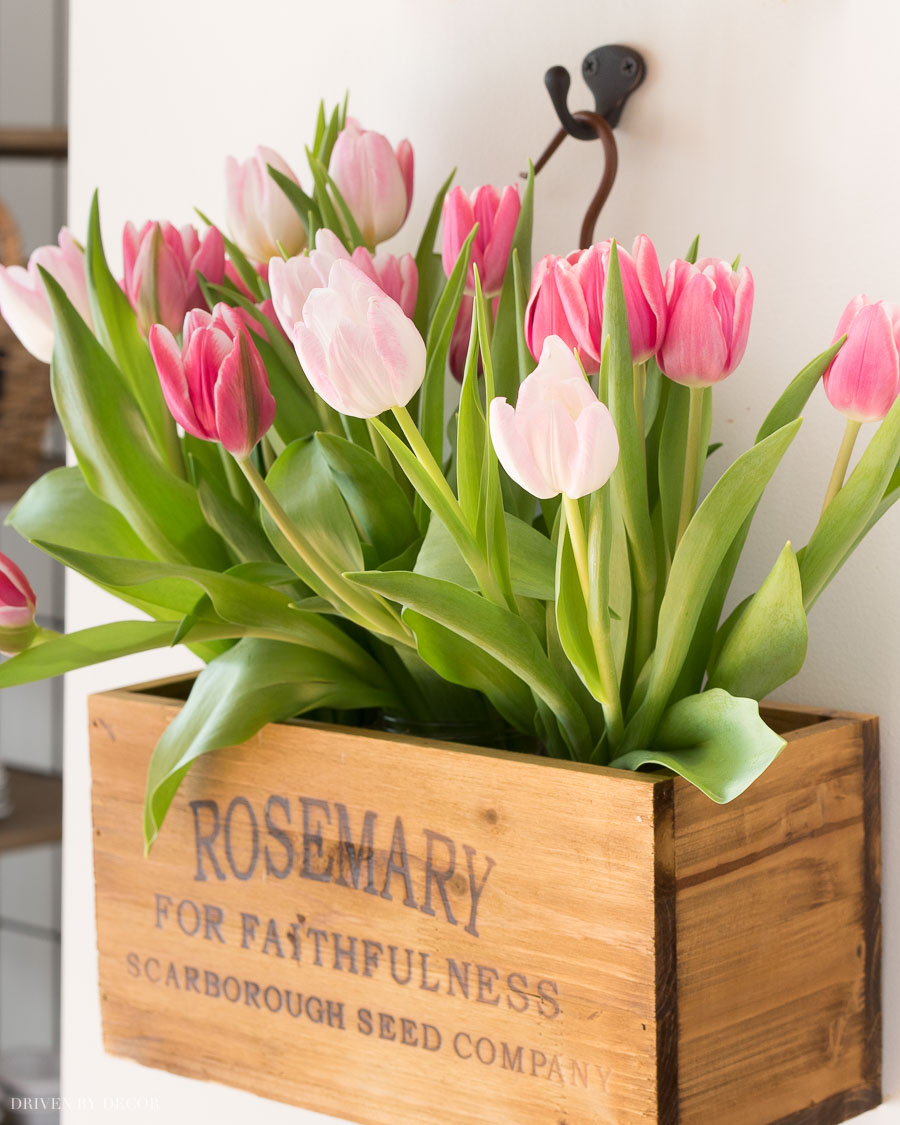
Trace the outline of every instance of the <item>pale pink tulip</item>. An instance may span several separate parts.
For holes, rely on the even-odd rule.
[[[576,251],[563,258],[547,255],[535,268],[525,319],[525,335],[530,350],[537,359],[548,335],[558,335],[578,351],[585,369],[591,373],[599,370],[604,333],[603,324],[604,297],[612,240],[607,240],[582,251]],[[631,255],[619,246],[617,251],[628,320],[630,344],[634,364],[642,363],[655,354],[663,341],[666,324],[666,303],[664,286],[654,245],[645,234],[635,239]]]
[[[402,140],[395,151],[386,137],[374,131],[363,130],[355,119],[348,118],[344,128],[337,137],[331,157],[329,171],[368,245],[374,245],[393,236],[404,223],[412,203],[414,160],[412,148],[407,140]]]
[[[297,354],[312,387],[331,407],[351,417],[372,418],[394,407],[405,406],[419,388],[425,375],[426,353],[424,341],[401,307],[351,261],[338,260],[331,266],[327,288],[315,288],[303,305],[302,320],[293,326],[292,337]]]
[[[900,392],[900,306],[883,301],[871,302],[865,294],[860,294],[849,303],[841,317],[834,336],[835,341],[846,333],[847,339],[823,376],[825,392],[832,405],[847,417],[857,422],[877,421],[885,417]]]
[[[284,330],[290,335],[295,324],[300,321],[306,300],[313,289],[327,286],[331,267],[338,259],[351,261],[385,293],[400,304],[407,316],[412,316],[415,310],[418,287],[418,276],[414,258],[407,253],[400,258],[384,253],[373,255],[364,247],[357,247],[351,256],[333,231],[321,228],[316,237],[316,248],[307,255],[299,255],[286,261],[280,258],[273,258],[269,267],[269,280],[275,311]]]
[[[550,336],[545,341],[537,368],[521,384],[515,409],[503,398],[493,398],[489,410],[490,434],[497,456],[509,476],[533,496],[546,499],[562,493],[575,500],[604,486],[616,467],[619,449],[617,434],[608,409],[595,395],[570,347],[560,337]]]
[[[0,553],[0,654],[13,655],[29,647],[37,631],[34,620],[36,607],[36,595],[21,569],[5,554]]]
[[[448,278],[452,271],[465,241],[477,222],[478,228],[472,246],[470,265],[466,281],[466,292],[471,296],[475,291],[474,271],[477,266],[482,289],[487,297],[497,296],[502,289],[514,235],[521,208],[517,186],[507,186],[500,191],[491,185],[483,185],[468,196],[461,187],[454,187],[446,196],[443,204],[442,263]]]
[[[666,274],[666,295],[668,306],[668,323],[664,340],[658,356],[659,366],[670,379],[683,385],[700,387],[720,382],[738,366],[746,348],[753,303],[754,285],[750,271],[745,267],[735,272],[727,261],[708,258],[692,264],[679,259],[671,263]]]
[[[259,262],[265,262],[279,253],[279,242],[289,256],[300,253],[307,245],[306,228],[291,202],[269,173],[268,164],[299,186],[296,175],[278,153],[266,146],[258,146],[253,156],[242,162],[230,156],[226,158],[225,170],[226,186],[226,220],[232,240],[247,257]]]
[[[60,231],[59,244],[40,247],[32,253],[27,268],[18,266],[0,267],[0,314],[26,349],[39,360],[48,364],[53,356],[53,321],[49,303],[38,268],[43,268],[59,283],[74,307],[89,327],[93,326],[85,274],[84,254],[66,227]]]
[[[186,225],[178,229],[168,222],[147,221],[139,232],[133,223],[127,222],[123,233],[124,289],[136,313],[141,331],[146,334],[152,325],[160,323],[174,333],[180,330],[186,314],[191,309],[208,307],[200,289],[198,273],[214,284],[221,284],[225,273],[224,240],[217,228],[211,226],[201,240],[193,226]]]
[[[198,309],[193,310],[185,317],[181,349],[172,334],[164,325],[154,325],[150,330],[149,343],[167,405],[176,421],[189,433],[204,440],[217,441],[236,458],[245,459],[274,422],[276,403],[270,391],[265,366],[241,316],[228,306],[219,303],[211,313]]]

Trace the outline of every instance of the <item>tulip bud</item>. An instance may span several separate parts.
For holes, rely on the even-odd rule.
[[[354,119],[348,118],[334,145],[330,162],[330,173],[367,243],[373,245],[392,237],[404,223],[412,202],[414,161],[412,148],[407,140],[403,140],[394,151],[386,137],[373,131],[363,130]]]
[[[668,306],[668,325],[658,359],[661,370],[674,381],[689,386],[701,387],[721,381],[737,367],[744,354],[748,336],[754,295],[753,277],[747,268],[735,272],[726,261],[707,258],[699,261],[694,265],[682,260],[671,262],[666,274],[666,294]]]
[[[501,192],[491,185],[485,185],[475,189],[470,198],[461,187],[454,187],[445,197],[443,207],[442,259],[444,270],[449,278],[463,245],[476,223],[478,227],[472,246],[470,265],[466,281],[466,293],[473,296],[475,292],[474,270],[477,266],[483,293],[489,297],[497,296],[501,291],[521,206],[517,186],[504,187]]]
[[[401,305],[405,314],[411,317],[415,310],[418,287],[418,276],[414,258],[407,253],[399,259],[392,255],[382,254],[372,255],[365,247],[357,247],[351,256],[334,232],[322,227],[316,235],[316,248],[307,255],[299,255],[286,261],[273,257],[269,267],[269,279],[275,311],[284,330],[289,335],[301,317],[306,300],[313,289],[327,287],[331,266],[338,260],[351,261],[387,295]]]
[[[372,418],[394,407],[405,406],[423,383],[426,361],[425,344],[411,320],[404,313],[401,307],[351,261],[338,260],[331,266],[327,288],[315,288],[306,299],[302,312],[302,321],[294,325],[291,333],[296,353],[313,388],[331,407],[351,417]]]
[[[298,185],[297,176],[276,151],[259,145],[253,156],[242,162],[230,156],[226,158],[226,219],[232,239],[246,256],[259,262],[267,261],[279,253],[279,243],[288,255],[299,254],[307,245],[306,228],[289,199],[269,173],[267,164]]]
[[[237,459],[245,459],[274,422],[276,403],[270,391],[265,366],[241,316],[226,305],[218,304],[211,313],[197,308],[185,317],[181,350],[169,329],[162,325],[153,325],[149,335],[149,344],[166,402],[175,420],[189,433],[204,440],[217,441]]]
[[[603,487],[617,465],[619,448],[617,434],[608,409],[595,395],[571,349],[560,337],[549,336],[545,342],[537,368],[521,384],[515,409],[503,398],[493,398],[489,410],[491,437],[498,459],[511,478],[535,497],[546,499],[561,493],[575,500]]]
[[[888,413],[900,390],[900,306],[883,301],[871,302],[865,294],[860,294],[849,303],[841,317],[834,337],[835,341],[846,333],[847,339],[824,374],[824,386],[827,397],[834,407],[855,422],[879,421]]]
[[[87,287],[83,251],[76,243],[68,229],[64,227],[60,232],[58,246],[50,245],[38,248],[31,255],[27,268],[18,266],[0,267],[0,314],[26,349],[40,361],[49,363],[52,357],[53,345],[53,318],[38,267],[45,269],[60,285],[78,313],[89,326],[93,326]]]
[[[187,312],[198,307],[206,308],[198,278],[198,272],[212,283],[221,284],[225,273],[224,241],[219,230],[211,226],[201,241],[194,227],[186,225],[179,230],[170,223],[148,221],[139,232],[133,223],[127,223],[123,233],[124,289],[137,315],[140,329],[145,335],[153,324],[160,323],[174,333],[180,330]]]
[[[39,631],[35,623],[36,597],[26,577],[17,565],[5,555],[0,552],[0,654],[14,655],[30,647]]]

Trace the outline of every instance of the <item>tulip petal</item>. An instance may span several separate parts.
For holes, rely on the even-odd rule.
[[[420,387],[424,379],[426,367],[426,345],[415,326],[395,301],[388,297],[373,298],[369,301],[368,322],[375,348],[390,383],[391,400],[389,406],[405,406]]]
[[[53,350],[53,322],[49,304],[39,277],[32,278],[22,266],[0,267],[0,314],[26,349],[41,362],[50,363]]]
[[[547,499],[558,494],[559,490],[554,488],[544,477],[539,470],[531,449],[520,430],[516,413],[504,398],[494,398],[489,406],[489,420],[491,439],[498,459],[509,476],[526,491],[540,499]]]
[[[575,422],[576,434],[576,452],[569,469],[566,494],[574,499],[590,494],[603,486],[611,476],[618,462],[619,444],[616,430],[609,411],[605,405],[595,398],[592,403],[583,410]]]
[[[187,378],[179,347],[172,333],[162,325],[155,325],[150,329],[149,340],[150,351],[160,379],[161,387],[166,403],[175,420],[191,435],[210,441],[211,435],[201,426],[191,401]]]
[[[670,305],[667,333],[660,355],[660,366],[669,378],[688,386],[701,386],[716,382],[724,377],[728,356],[728,348],[722,332],[720,320],[713,306],[714,283],[709,276],[695,271],[686,281],[674,306]]]
[[[215,386],[214,401],[217,436],[224,448],[237,458],[245,458],[271,426],[276,412],[275,400],[271,394],[265,369],[261,357],[243,330],[234,340],[232,350],[220,365]]]
[[[824,389],[831,404],[849,418],[859,422],[879,420],[886,415],[897,396],[900,373],[900,359],[889,315],[878,302],[861,308],[847,330],[847,340],[824,376]]]

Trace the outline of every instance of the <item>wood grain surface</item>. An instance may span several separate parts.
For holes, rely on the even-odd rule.
[[[769,1125],[818,1108],[796,1123],[837,1122],[878,1087],[876,920],[864,904],[877,895],[877,826],[865,812],[875,798],[863,767],[877,771],[877,742],[866,720],[799,713],[789,749],[749,795],[722,809],[664,774],[636,774],[303,722],[270,726],[245,745],[201,759],[183,783],[149,859],[143,858],[141,827],[144,777],[151,749],[180,704],[157,695],[123,691],[94,696],[91,705],[96,901],[104,1037],[107,1051],[196,1078],[210,1079],[370,1125],[633,1125]]]

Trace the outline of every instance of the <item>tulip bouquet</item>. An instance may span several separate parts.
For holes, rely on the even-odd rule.
[[[15,655],[0,668],[0,685],[21,683],[133,652],[184,642],[206,662],[185,705],[155,748],[147,784],[145,834],[152,843],[181,779],[198,755],[248,739],[267,722],[311,712],[367,722],[374,712],[436,726],[468,717],[494,732],[519,731],[537,752],[624,769],[668,767],[721,803],[739,794],[778,754],[784,741],[761,720],[757,701],[799,671],[807,649],[807,612],[866,532],[900,495],[897,307],[856,297],[841,319],[834,342],[797,375],[763,421],[755,444],[724,471],[699,503],[710,446],[714,386],[739,366],[748,336],[754,287],[749,269],[690,253],[661,272],[651,240],[641,235],[628,253],[611,240],[530,266],[533,186],[439,190],[414,255],[375,252],[404,225],[412,198],[413,151],[361,128],[340,109],[320,115],[309,155],[311,192],[271,149],[227,164],[227,235],[205,217],[206,233],[157,221],[123,231],[124,278],[117,281],[104,254],[96,199],[83,250],[65,230],[57,247],[37,251],[27,269],[0,270],[0,309],[28,348],[49,360],[55,401],[78,463],[36,481],[9,518],[25,537],[143,613],[141,617],[61,636],[36,626],[31,588],[15,566],[0,564],[0,648]],[[800,412],[824,375],[825,393],[849,420],[821,517],[802,551],[784,544],[764,582],[722,620],[736,568],[762,494],[800,428]],[[863,421],[883,420],[848,478],[850,454]],[[444,381],[448,368],[460,384],[449,412]]]

